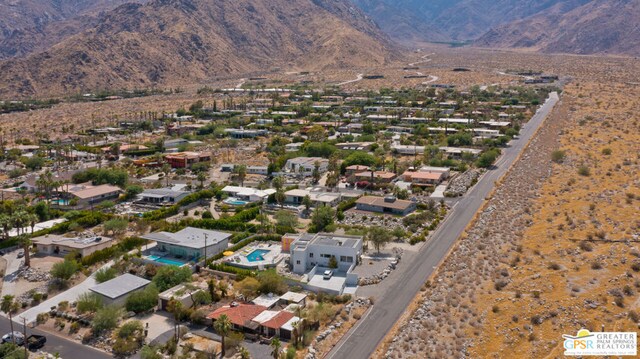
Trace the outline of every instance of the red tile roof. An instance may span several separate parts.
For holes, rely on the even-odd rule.
[[[228,306],[224,306],[215,310],[207,316],[207,318],[215,320],[219,319],[222,314],[226,315],[229,319],[232,324],[239,326],[243,326],[265,310],[267,309],[266,307],[257,305],[247,304],[240,304],[234,307]]]
[[[285,324],[292,318],[294,317],[294,314],[290,312],[285,311],[281,311],[271,319],[261,324],[263,326],[274,329],[279,329]]]

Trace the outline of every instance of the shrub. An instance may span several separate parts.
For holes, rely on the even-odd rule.
[[[581,241],[579,245],[580,249],[586,252],[590,252],[594,249],[593,248],[592,244],[586,241]]]
[[[140,358],[143,359],[161,359],[163,358],[160,352],[159,348],[152,346],[146,345],[141,348],[140,353]]]
[[[115,337],[115,341],[112,346],[114,354],[118,356],[125,356],[133,354],[141,347],[144,342],[144,328],[141,322],[137,320],[132,320],[122,325],[118,330]]]
[[[103,268],[99,270],[95,273],[95,276],[96,282],[101,283],[105,282],[112,279],[116,277],[117,273],[117,272],[114,268],[110,267],[108,268]]]
[[[551,157],[552,161],[556,163],[562,163],[564,160],[566,155],[565,151],[560,150],[556,150],[552,152]]]
[[[39,313],[36,318],[36,323],[38,324],[42,324],[46,322],[49,318],[49,314],[47,313]]]
[[[92,312],[90,313],[96,312],[103,307],[102,300],[100,296],[94,293],[82,293],[79,297],[76,303],[76,309],[78,313]]]
[[[207,210],[205,210],[202,214],[202,218],[205,219],[213,219],[213,216],[211,212]]]
[[[127,311],[132,311],[138,313],[146,311],[151,309],[155,307],[158,301],[158,297],[159,293],[155,285],[152,283],[143,290],[132,293],[126,300],[126,307]]]
[[[590,169],[586,165],[582,165],[578,167],[578,173],[579,175],[587,177],[590,176]]]
[[[555,270],[560,270],[561,268],[562,267],[558,264],[554,262],[553,262],[548,265],[549,270],[550,269]]]
[[[591,263],[591,269],[596,270],[602,269],[602,264],[598,261],[596,260]]]
[[[190,268],[186,267],[179,267],[171,265],[167,265],[169,266],[164,266],[158,269],[157,273],[152,279],[158,291],[165,291],[177,285],[182,283],[191,281],[192,272]]]
[[[608,156],[612,154],[612,152],[611,148],[605,148],[602,150],[602,154]]]
[[[107,306],[97,311],[91,323],[91,326],[94,333],[98,335],[105,331],[108,331],[116,328],[119,320],[122,315],[122,311],[120,308],[113,306]]]
[[[52,277],[63,282],[67,281],[78,271],[80,267],[78,263],[74,260],[69,260],[65,259],[63,262],[59,262],[54,264],[51,270]]]

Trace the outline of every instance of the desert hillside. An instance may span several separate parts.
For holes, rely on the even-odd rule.
[[[567,7],[558,5],[548,12],[498,27],[488,32],[476,41],[476,45],[491,47],[528,48],[550,53],[601,54],[609,53],[635,55],[640,54],[640,28],[636,25],[640,15],[640,3],[636,1],[616,0],[596,0],[575,8]]]
[[[397,56],[397,52],[378,28],[355,8],[344,1],[280,0],[258,1],[156,0],[144,5],[126,4],[106,13],[95,26],[66,39],[43,52],[0,63],[0,95],[58,94],[107,88],[149,87],[159,85],[177,85],[230,74],[268,71],[274,67],[314,69],[333,67],[368,67],[381,65]]]

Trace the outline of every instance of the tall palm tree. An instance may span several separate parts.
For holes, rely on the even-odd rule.
[[[13,344],[15,344],[15,338],[13,335],[14,330],[13,325],[12,315],[19,309],[19,305],[14,299],[14,295],[5,295],[0,303],[0,310],[5,313],[8,314],[9,318]]]
[[[4,239],[8,239],[10,230],[13,228],[13,220],[10,215],[6,214],[0,214],[0,227],[3,227],[2,228]]]
[[[221,336],[222,352],[222,357],[226,356],[225,355],[225,337],[228,335],[232,325],[228,317],[223,314],[216,321],[214,325],[215,331]]]
[[[281,348],[281,344],[280,340],[276,337],[275,337],[271,340],[271,344],[270,345],[273,349],[271,353],[274,359],[278,359],[280,358]]]

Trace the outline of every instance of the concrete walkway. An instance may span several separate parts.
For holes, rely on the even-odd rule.
[[[42,302],[38,305],[29,309],[13,318],[15,322],[22,321],[22,318],[25,318],[27,323],[30,323],[35,321],[38,314],[45,312],[49,312],[53,306],[57,306],[60,302],[67,301],[71,303],[77,300],[80,295],[89,291],[88,289],[97,285],[95,278],[95,271],[81,283],[57,295]],[[114,262],[110,261],[99,269],[110,267]]]

